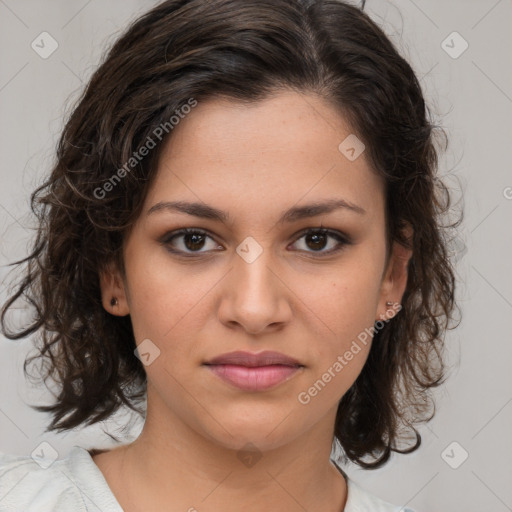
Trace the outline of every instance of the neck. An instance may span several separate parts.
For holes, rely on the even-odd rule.
[[[245,510],[250,512],[286,510],[292,512],[308,510],[322,510],[328,512],[340,512],[344,508],[347,491],[345,479],[330,460],[334,420],[330,414],[307,432],[290,442],[261,452],[251,445],[241,450],[231,449],[203,436],[175,417],[156,418],[156,411],[163,408],[151,408],[148,395],[148,409],[143,431],[134,443],[111,450],[110,465],[99,465],[124,511],[163,510],[176,510],[208,512],[222,510],[226,512]]]

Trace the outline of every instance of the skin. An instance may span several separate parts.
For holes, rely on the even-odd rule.
[[[112,266],[100,276],[104,309],[117,316],[130,314],[137,344],[149,338],[161,352],[146,368],[148,383],[148,409],[143,431],[134,443],[95,455],[94,459],[124,510],[272,511],[343,510],[348,493],[345,480],[329,459],[338,402],[360,373],[370,349],[370,342],[307,404],[299,403],[298,394],[308,390],[349,347],[354,339],[389,310],[386,301],[399,303],[405,290],[410,251],[394,242],[387,266],[383,182],[371,169],[364,154],[350,162],[337,147],[353,131],[336,109],[319,96],[285,90],[249,106],[219,97],[201,103],[176,127],[161,156],[157,173],[144,204],[142,214],[124,243],[125,277]],[[267,391],[249,392],[237,389],[213,374],[202,363],[218,355],[236,350],[250,351],[275,350],[297,359],[304,367],[285,382]],[[284,211],[292,207],[335,198],[348,201],[365,209],[364,216],[346,208],[284,224],[276,223]],[[156,202],[177,200],[203,202],[230,214],[226,223],[165,210],[146,214]],[[337,252],[322,256],[338,244],[334,237],[316,243],[300,231],[321,226],[346,234],[353,241]],[[166,234],[185,227],[209,231],[202,246],[180,235],[166,246],[160,242]],[[250,235],[263,251],[251,264],[238,255],[235,249]],[[248,467],[236,456],[251,442],[260,460]],[[169,252],[169,247],[196,255],[192,259]],[[118,305],[110,306],[111,297],[117,297]]]

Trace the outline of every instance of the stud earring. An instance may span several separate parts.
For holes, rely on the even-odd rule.
[[[387,303],[386,301],[386,306],[388,306],[388,307],[393,305],[394,303],[389,301]]]
[[[118,301],[117,298],[113,297],[110,302],[111,306],[113,307],[118,305]]]

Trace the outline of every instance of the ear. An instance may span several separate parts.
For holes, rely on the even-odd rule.
[[[99,275],[102,300],[102,304],[105,310],[111,314],[118,316],[125,316],[129,314],[129,306],[127,298],[127,293],[125,284],[120,272],[115,264],[111,263],[106,265],[104,269],[100,270]],[[111,301],[113,298],[117,299],[117,303],[113,305]]]
[[[400,304],[407,285],[408,273],[408,265],[413,253],[412,249],[408,249],[398,242],[393,241],[390,257],[382,280],[376,321],[392,318],[401,308]],[[406,238],[412,246],[413,229],[411,225],[407,224],[403,231]],[[393,306],[386,305],[387,302],[392,302]]]

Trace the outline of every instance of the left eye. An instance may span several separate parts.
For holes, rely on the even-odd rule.
[[[317,228],[315,229],[309,229],[300,236],[298,240],[304,239],[304,245],[315,250],[311,251],[305,251],[310,252],[325,254],[328,254],[336,252],[342,249],[346,245],[350,245],[350,240],[345,236],[337,232],[322,228]],[[330,250],[323,250],[325,246],[329,246],[328,240],[331,239]]]
[[[205,243],[208,238],[212,241],[210,250],[222,249],[222,246],[218,245],[208,233],[202,230],[187,228],[171,233],[162,240],[162,242],[170,252],[186,254],[210,252],[207,250],[200,250],[205,247]],[[306,247],[305,252],[310,252],[324,254],[328,254],[339,251],[346,245],[350,245],[350,240],[341,233],[322,228],[309,229],[302,233],[295,243],[304,239],[303,245]],[[180,240],[180,243],[176,243],[175,240]],[[323,249],[330,246],[328,250]]]

